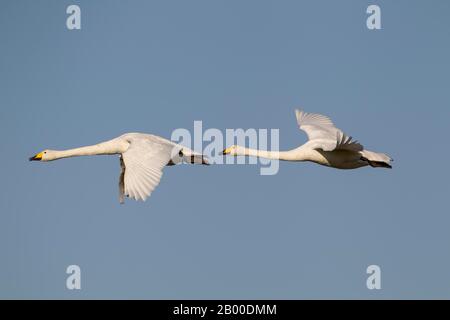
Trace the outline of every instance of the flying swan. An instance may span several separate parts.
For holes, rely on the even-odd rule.
[[[168,166],[175,165],[182,162],[203,164],[208,165],[208,159],[204,156],[176,143],[155,135],[139,133],[128,133],[114,139],[94,145],[61,151],[51,150],[45,150],[28,159],[31,161],[50,161],[70,157],[96,155],[113,155],[120,154],[120,159],[121,173],[119,179],[119,199],[120,203],[124,203],[124,197],[127,196],[133,199],[145,201],[151,194],[159,183],[163,173],[163,167]]]
[[[307,113],[302,111],[296,110],[296,116],[299,127],[307,134],[309,141],[297,148],[287,151],[267,151],[251,149],[234,145],[222,151],[222,153],[237,156],[252,156],[278,160],[293,161],[308,161],[330,167],[341,169],[354,169],[367,166],[375,167],[392,168],[391,163],[392,159],[388,155],[365,150],[360,143],[344,133],[334,125],[330,118],[319,114]]]

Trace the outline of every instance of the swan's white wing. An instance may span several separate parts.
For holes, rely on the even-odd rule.
[[[162,169],[169,163],[174,145],[169,142],[146,134],[143,138],[134,137],[129,141],[130,145],[127,151],[122,154],[124,168],[123,181],[123,189],[122,193],[136,200],[146,200],[159,183],[162,176]]]
[[[359,151],[363,150],[363,146],[356,141],[352,140],[352,137],[348,136],[335,126],[331,119],[323,115],[303,112],[303,111],[296,110],[297,121],[300,128],[302,130],[307,134],[310,146],[315,149],[320,149],[324,151],[342,150]]]

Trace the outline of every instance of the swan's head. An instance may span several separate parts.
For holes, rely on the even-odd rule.
[[[220,153],[223,155],[237,155],[238,152],[240,147],[236,145],[233,145],[225,149]]]
[[[55,157],[52,150],[45,150],[29,158],[30,161],[50,161],[55,159]]]

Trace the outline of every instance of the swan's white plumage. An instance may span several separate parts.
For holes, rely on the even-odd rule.
[[[122,204],[125,195],[133,199],[145,201],[151,194],[158,185],[163,174],[163,168],[169,164],[177,164],[183,162],[204,164],[208,164],[206,157],[187,148],[166,139],[150,134],[130,133],[117,138],[124,139],[129,143],[128,149],[121,154],[121,162],[122,172],[120,176],[119,187],[119,199]]]
[[[224,150],[223,154],[250,156],[260,157],[269,159],[291,161],[308,161],[327,166],[340,169],[354,169],[366,166],[392,168],[390,162],[393,160],[385,154],[364,150],[363,146],[335,126],[329,117],[322,115],[296,110],[296,116],[299,127],[308,135],[308,142],[294,149],[286,151],[273,151],[252,149],[234,145]]]
[[[145,200],[148,198],[159,183],[163,173],[163,169],[170,161],[172,152],[174,148],[173,144],[165,142],[159,141],[151,136],[145,137],[133,137],[130,141],[130,145],[127,151],[122,154],[122,157],[125,168],[124,179],[124,194],[136,200]]]
[[[302,130],[307,134],[309,141],[308,145],[314,149],[319,149],[325,151],[341,150],[358,151],[363,151],[363,146],[339,129],[337,128],[329,117],[323,115],[311,113],[307,113],[303,111],[296,110],[297,121],[300,128]]]
[[[140,133],[127,133],[117,138],[104,142],[95,145],[60,151],[52,150],[46,150],[29,159],[32,160],[51,161],[63,158],[90,155],[106,155],[121,154],[120,160],[121,172],[119,179],[119,201],[123,203],[125,195],[136,200],[146,200],[158,185],[161,179],[163,172],[163,168],[168,165],[174,165],[182,162],[208,164],[207,159],[202,154],[196,153],[190,149],[158,136]]]

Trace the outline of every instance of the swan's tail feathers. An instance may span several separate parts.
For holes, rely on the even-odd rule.
[[[393,160],[391,157],[383,153],[378,153],[366,150],[362,150],[364,151],[361,151],[361,156],[362,154],[361,160],[365,161],[372,167],[377,168],[379,167],[392,169],[392,167],[391,163]]]

